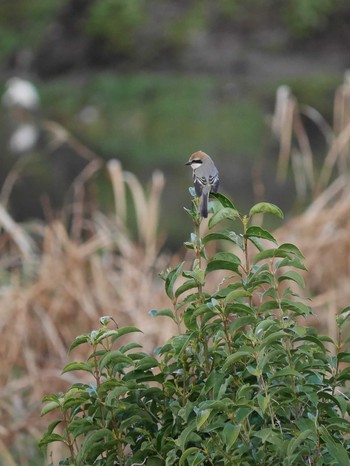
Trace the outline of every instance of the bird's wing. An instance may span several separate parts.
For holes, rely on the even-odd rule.
[[[217,193],[218,192],[219,184],[219,176],[217,172],[214,176],[210,176],[209,178],[209,182],[211,186],[211,190],[213,193]]]
[[[195,190],[197,197],[200,197],[202,193],[203,189],[203,180],[200,178],[194,175],[193,178],[193,179]]]

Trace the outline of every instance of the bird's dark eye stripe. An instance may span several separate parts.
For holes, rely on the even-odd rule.
[[[195,159],[191,161],[191,164],[201,164],[204,162],[200,159]]]

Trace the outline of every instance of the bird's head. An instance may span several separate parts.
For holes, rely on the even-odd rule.
[[[209,156],[202,151],[197,151],[190,156],[189,161],[185,164],[191,166],[194,170],[200,167],[205,161]]]

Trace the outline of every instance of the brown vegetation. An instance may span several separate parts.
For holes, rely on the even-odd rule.
[[[2,421],[0,429],[0,459],[11,465],[11,445],[22,444],[17,450],[22,464],[27,464],[26,442],[19,442],[21,435],[34,437],[33,445],[40,436],[40,404],[43,394],[62,389],[66,381],[72,383],[72,375],[61,375],[61,370],[67,362],[67,349],[76,336],[97,327],[100,316],[111,315],[120,326],[131,325],[141,328],[144,333],[139,338],[146,351],[151,351],[174,332],[168,322],[157,321],[162,325],[161,332],[147,312],[153,308],[160,308],[168,304],[165,300],[157,273],[166,266],[169,258],[159,254],[160,241],[157,235],[159,202],[164,182],[162,173],[155,172],[147,195],[135,176],[122,170],[118,160],[109,161],[107,168],[116,200],[115,213],[110,218],[100,212],[94,212],[89,217],[84,214],[81,191],[97,170],[92,161],[85,170],[85,175],[76,180],[69,224],[61,219],[54,220],[47,224],[36,223],[27,227],[16,223],[0,204],[0,222],[2,226],[0,240],[0,263],[2,287],[0,293],[0,357],[2,361],[0,368],[0,413]],[[130,192],[135,213],[138,238],[133,241],[126,225],[128,214],[126,207],[127,187]]]
[[[308,295],[313,297],[313,308],[315,312],[313,324],[336,339],[337,331],[335,317],[340,310],[350,304],[350,289],[348,285],[350,277],[350,193],[349,170],[350,128],[350,86],[349,73],[346,73],[344,83],[335,91],[333,127],[329,126],[320,114],[314,109],[298,103],[289,89],[284,86],[277,93],[276,110],[273,120],[273,128],[280,141],[279,176],[283,179],[286,175],[289,161],[293,170],[297,194],[302,201],[310,194],[313,199],[305,212],[289,221],[275,233],[279,241],[295,243],[306,257]],[[326,145],[325,156],[320,167],[317,166],[311,144],[303,123],[303,118],[310,118],[323,134]]]

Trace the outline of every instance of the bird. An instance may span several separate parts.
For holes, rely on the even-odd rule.
[[[213,161],[209,155],[202,151],[197,151],[192,154],[186,164],[192,167],[193,171],[193,180],[196,194],[200,199],[199,209],[200,215],[204,218],[208,218],[208,200],[210,192],[217,193],[219,186],[219,173]]]

